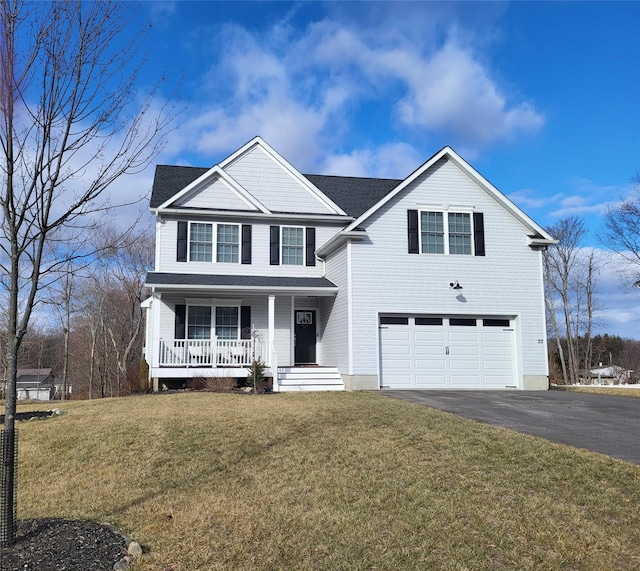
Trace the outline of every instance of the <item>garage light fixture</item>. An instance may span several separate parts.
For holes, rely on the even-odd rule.
[[[454,282],[450,282],[450,287],[454,290],[460,290],[464,288],[459,284],[459,283],[457,280]]]

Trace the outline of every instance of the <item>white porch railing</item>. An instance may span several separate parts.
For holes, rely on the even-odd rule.
[[[265,343],[254,339],[242,340],[207,340],[161,339],[159,345],[159,367],[246,367],[251,365],[254,357],[254,344],[255,346],[255,358],[265,362]]]

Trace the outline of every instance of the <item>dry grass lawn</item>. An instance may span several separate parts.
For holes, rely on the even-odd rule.
[[[112,522],[147,549],[135,571],[258,570],[427,570],[538,569],[589,570],[640,569],[640,466],[540,440],[371,393],[284,394],[255,396],[202,393],[145,396],[65,403],[60,417],[20,424],[19,518],[60,517]]]
[[[640,398],[640,389],[634,385],[633,387],[622,387],[590,386],[557,386],[552,390],[560,390],[572,392],[581,392],[595,394],[601,394],[617,396],[631,397]]]

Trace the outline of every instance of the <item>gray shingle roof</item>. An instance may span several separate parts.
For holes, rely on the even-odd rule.
[[[348,214],[357,218],[399,184],[402,180],[324,175],[309,175],[303,175]],[[157,165],[156,169],[150,202],[150,208],[157,208],[189,184],[208,171],[209,168],[161,165]]]
[[[391,179],[384,179],[307,174],[303,175],[348,214],[357,218],[387,194],[401,182],[401,180]]]
[[[209,170],[209,168],[162,165],[157,165],[156,167],[150,202],[150,207],[155,208],[161,205],[189,184],[198,178]]]
[[[317,278],[274,276],[256,276],[205,274],[181,274],[154,272],[147,273],[146,285],[207,286],[218,286],[262,288],[293,288],[297,289],[308,288],[336,288],[335,284],[325,278]]]

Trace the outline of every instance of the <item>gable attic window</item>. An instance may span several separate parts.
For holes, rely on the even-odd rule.
[[[422,253],[433,254],[481,256],[485,256],[484,233],[484,222],[483,213],[428,211],[408,210],[408,252],[414,254]]]

